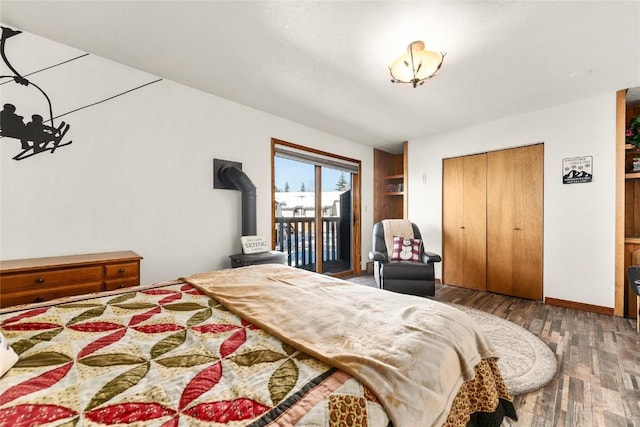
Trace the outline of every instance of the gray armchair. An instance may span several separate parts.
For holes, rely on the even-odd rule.
[[[629,285],[631,289],[635,295],[640,296],[640,265],[634,265],[627,268],[627,277]]]
[[[389,291],[420,296],[435,296],[435,282],[434,263],[442,261],[440,255],[422,250],[420,254],[420,262],[410,261],[390,261],[391,250],[386,247],[383,222],[374,224],[373,231],[373,248],[368,257],[374,261],[374,276],[378,287]],[[415,239],[421,239],[420,231],[415,224],[411,223]]]
[[[627,277],[629,285],[632,291],[636,296],[636,311],[640,311],[640,265],[633,265],[627,268]],[[637,320],[636,322],[637,332],[640,333],[640,314],[637,313]],[[628,295],[631,297],[633,295]]]

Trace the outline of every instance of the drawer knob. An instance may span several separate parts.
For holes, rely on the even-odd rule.
[[[40,296],[36,298],[35,297],[34,302],[43,302],[44,300],[44,298]]]
[[[117,271],[120,273],[124,273],[125,271],[125,269],[123,268],[121,268]]]
[[[38,283],[43,283],[44,281],[45,280],[41,277],[40,277],[35,281]]]
[[[120,284],[119,288],[124,288],[125,286],[125,284]]]

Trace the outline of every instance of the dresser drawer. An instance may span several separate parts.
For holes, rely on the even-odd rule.
[[[0,284],[3,295],[8,291],[27,289],[47,289],[54,285],[80,283],[97,282],[101,281],[103,276],[102,266],[92,266],[90,267],[73,268],[47,271],[8,274],[0,276]]]
[[[122,263],[106,265],[105,268],[105,279],[109,280],[113,279],[135,277],[139,276],[139,262],[129,262],[127,263]]]
[[[16,291],[8,293],[4,287],[0,293],[0,307],[48,301],[61,297],[98,292],[102,290],[102,281],[54,287],[43,287],[36,289],[29,289]]]
[[[143,257],[132,251],[110,252],[38,258],[9,260],[0,260],[0,307],[46,301],[67,296],[92,293],[139,285],[140,281],[140,261]]]
[[[139,285],[139,277],[134,277],[132,278],[114,279],[105,281],[105,285],[104,290],[109,291],[128,287],[137,286]]]

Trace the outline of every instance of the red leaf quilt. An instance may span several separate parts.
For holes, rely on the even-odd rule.
[[[0,329],[21,359],[0,381],[0,426],[106,426],[110,425],[181,426],[219,425],[244,426],[290,425],[339,426],[387,426],[389,421],[378,401],[368,389],[355,379],[296,350],[229,312],[217,302],[184,283],[175,283],[144,290],[62,303],[53,306],[0,315]]]

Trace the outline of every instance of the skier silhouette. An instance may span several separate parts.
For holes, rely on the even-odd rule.
[[[55,140],[59,130],[53,127],[44,124],[42,115],[34,114],[32,117],[32,121],[26,124],[25,129],[25,139],[34,143],[33,146],[34,151],[42,151],[46,146],[47,142]],[[22,141],[24,149],[25,140]]]
[[[3,109],[0,113],[0,132],[2,136],[10,137],[18,139],[21,139],[23,149],[28,149],[29,145],[25,139],[25,125],[23,122],[23,117],[16,114],[16,107],[12,104],[6,103],[8,104],[4,104]]]

